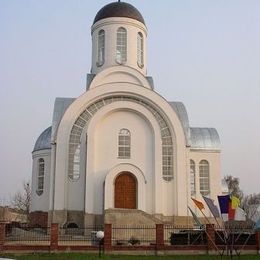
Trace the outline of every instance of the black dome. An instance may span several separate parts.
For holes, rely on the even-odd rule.
[[[99,11],[96,16],[94,20],[94,24],[98,21],[102,19],[113,17],[124,17],[134,19],[144,24],[145,24],[145,22],[141,14],[135,7],[128,3],[122,2],[114,2],[105,6],[101,9]]]

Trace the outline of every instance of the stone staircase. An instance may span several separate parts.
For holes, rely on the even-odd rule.
[[[166,224],[184,226],[193,226],[193,221],[191,217],[187,217],[185,216],[181,217],[171,216],[163,216],[162,214],[152,215],[140,210],[136,209],[106,209],[104,215],[104,219],[106,224],[112,224],[120,226],[128,225],[132,226],[137,225],[135,226],[142,225],[151,226],[157,224]]]
[[[105,223],[120,225],[124,226],[125,225],[148,225],[146,226],[153,225],[163,223],[161,220],[143,211],[135,209],[108,209],[106,210],[105,211]]]

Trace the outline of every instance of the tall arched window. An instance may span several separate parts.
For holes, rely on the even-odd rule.
[[[193,197],[196,193],[196,182],[195,177],[196,179],[195,168],[195,162],[192,160],[190,160],[190,184],[191,194]]]
[[[141,32],[140,31],[137,35],[137,62],[139,67],[143,67],[144,63],[144,41],[143,36]]]
[[[199,168],[200,186],[200,193],[203,195],[209,195],[210,191],[209,174],[209,165],[208,161],[204,160],[201,160],[199,164]]]
[[[131,152],[130,154],[131,138],[130,131],[127,129],[121,129],[118,136],[118,157],[121,158],[130,158]]]
[[[105,32],[104,30],[100,30],[98,33],[98,60],[97,64],[98,66],[102,66],[104,64],[105,58]]]
[[[40,158],[38,161],[38,172],[37,185],[37,189],[36,191],[38,195],[41,195],[43,193],[44,185],[44,175],[45,163],[43,158]]]
[[[127,58],[127,32],[125,28],[121,27],[117,30],[117,37],[116,54],[116,61],[121,64],[125,62],[126,62]]]
[[[78,145],[73,156],[73,168],[71,172],[71,174],[69,174],[69,176],[70,180],[75,181],[79,179],[80,175],[80,145]]]

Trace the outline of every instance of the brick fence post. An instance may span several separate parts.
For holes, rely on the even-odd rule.
[[[112,245],[112,224],[105,224],[104,229],[104,250],[110,250]]]
[[[208,250],[211,251],[209,250],[214,250],[216,249],[215,242],[215,233],[214,224],[206,224],[206,228],[207,240]]]
[[[0,251],[3,251],[4,249],[5,236],[5,232],[6,224],[4,223],[0,223]]]
[[[256,238],[256,242],[257,252],[259,255],[260,247],[260,230],[256,230],[255,236]]]
[[[159,250],[163,249],[164,245],[164,225],[162,224],[156,224],[156,246],[157,250]]]
[[[59,232],[59,228],[58,224],[54,223],[52,223],[51,226],[50,242],[50,250],[57,250],[58,248],[58,240]]]

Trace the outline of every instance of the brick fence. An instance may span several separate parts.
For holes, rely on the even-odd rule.
[[[4,250],[5,235],[5,225],[4,223],[0,223],[0,252]]]
[[[148,243],[131,245],[127,244],[115,244],[113,233],[115,230],[111,224],[104,224],[104,242],[103,244],[105,252],[122,251],[130,252],[134,250],[143,253],[150,250],[154,252],[159,251],[167,251],[167,253],[176,251],[189,253],[189,251],[194,254],[198,253],[201,254],[206,254],[210,252],[214,252],[217,253],[218,249],[224,248],[224,246],[216,245],[216,233],[213,225],[206,225],[205,233],[206,235],[206,240],[201,244],[182,244],[178,243],[176,244],[167,242],[168,244],[165,243],[165,226],[162,224],[157,224],[154,229],[154,232],[148,231],[150,235],[154,233],[153,241]],[[6,224],[4,223],[0,223],[0,253],[23,251],[57,251],[85,251],[89,250],[96,251],[100,248],[98,244],[81,244],[77,239],[81,236],[75,236],[75,240],[71,240],[66,244],[62,243],[60,230],[58,224],[52,224],[47,233],[47,240],[43,241],[36,241],[30,240],[30,243],[27,243],[23,240],[11,240],[8,238]],[[255,232],[255,244],[247,245],[243,245],[243,250],[253,253],[259,253],[260,247],[260,231]]]

